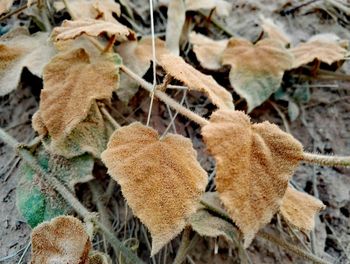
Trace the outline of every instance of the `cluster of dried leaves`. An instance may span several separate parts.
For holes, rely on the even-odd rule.
[[[153,238],[151,255],[155,254],[188,225],[201,235],[214,236],[223,235],[230,240],[236,239],[228,234],[233,225],[205,211],[199,202],[209,194],[204,194],[208,179],[207,174],[199,164],[196,153],[190,140],[180,135],[169,134],[161,138],[156,130],[137,122],[114,131],[104,118],[99,105],[109,103],[114,92],[126,103],[137,91],[139,83],[118,72],[122,63],[141,77],[148,71],[152,59],[151,38],[147,37],[137,40],[135,33],[115,19],[112,14],[120,15],[120,7],[113,0],[89,1],[71,0],[69,5],[74,21],[66,21],[52,31],[50,39],[47,33],[30,34],[19,28],[0,38],[0,95],[8,94],[17,87],[24,66],[33,74],[42,77],[44,86],[40,96],[40,106],[33,118],[33,128],[40,134],[42,146],[33,152],[42,167],[51,173],[56,173],[58,178],[73,190],[74,183],[91,180],[94,158],[101,158],[113,179],[120,184],[123,194],[134,213],[149,229]],[[216,82],[212,76],[203,74],[179,56],[181,42],[186,38],[193,46],[193,50],[202,67],[215,71],[225,65],[231,65],[229,79],[234,90],[247,101],[249,112],[269,98],[280,87],[284,74],[288,71],[317,61],[329,64],[343,60],[347,53],[347,44],[336,38],[320,35],[293,47],[287,35],[270,20],[262,18],[263,38],[255,43],[239,38],[214,40],[195,32],[186,33],[183,26],[186,11],[214,8],[218,15],[226,15],[227,7],[231,5],[223,0],[211,1],[181,1],[171,0],[169,4],[166,42],[156,38],[156,63],[160,65],[170,79],[175,79],[186,85],[188,89],[205,93],[218,109],[211,116],[208,124],[202,127],[202,136],[210,154],[215,157],[217,167],[216,171],[217,205],[221,203],[244,236],[244,246],[249,246],[256,233],[269,222],[276,213],[280,213],[290,224],[305,232],[313,229],[315,213],[324,208],[322,202],[289,186],[289,182],[303,155],[303,147],[296,139],[268,122],[253,124],[245,112],[235,111],[231,93]],[[39,224],[69,211],[67,205],[48,195],[48,188],[27,165],[23,165],[18,198],[18,205],[23,215],[34,229],[32,236],[33,254],[32,263],[49,263],[57,261],[75,263],[93,263],[92,258],[107,258],[91,252],[91,239],[80,221],[72,217],[57,217],[49,223]],[[98,49],[104,39],[108,39],[105,49]],[[114,44],[116,53],[111,49]]]

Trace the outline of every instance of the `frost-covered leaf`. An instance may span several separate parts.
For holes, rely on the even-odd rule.
[[[230,40],[226,49],[223,55],[223,64],[227,64],[231,65],[230,76],[229,76],[231,84],[235,90],[241,97],[245,98],[248,104],[248,112],[252,111],[253,109],[261,104],[271,96],[280,86],[285,69],[286,70],[290,69],[293,62],[293,58],[289,51],[283,47],[280,42],[272,39],[263,39],[254,45],[247,40],[235,38]]]
[[[152,39],[149,37],[145,37],[138,41],[130,41],[119,44],[116,49],[118,53],[123,59],[123,64],[129,68],[140,77],[144,76],[149,68],[151,64],[152,56]],[[139,83],[132,79],[121,71],[120,78],[120,83],[119,88],[116,92],[120,100],[127,103],[136,93],[138,91]],[[155,42],[156,48],[156,56],[158,57],[165,53],[169,53],[165,46],[165,42],[157,38]]]
[[[118,69],[116,64],[109,58],[101,56],[97,58],[90,57],[88,53],[83,49],[75,49],[68,52],[57,55],[52,60],[45,68],[44,73],[44,88],[41,93],[41,99],[39,109],[42,122],[45,126],[51,139],[53,145],[59,145],[68,137],[93,135],[93,133],[101,133],[103,129],[101,124],[102,120],[101,115],[96,105],[96,100],[110,100],[112,93],[117,87],[118,83]],[[102,137],[105,135],[95,134],[95,137]],[[81,124],[79,130],[75,130],[79,124]],[[94,116],[98,117],[96,119],[92,118]],[[80,131],[85,129],[85,133]],[[81,138],[83,141],[88,139]],[[85,120],[84,124],[80,123]]]
[[[315,224],[315,215],[321,210],[325,209],[325,205],[318,199],[312,196],[302,192],[296,190],[292,187],[289,186],[282,201],[282,204],[280,208],[280,211],[285,220],[289,222],[292,225],[305,232],[309,232],[314,228]]]
[[[307,42],[298,44],[297,46],[291,49],[291,51],[295,58],[293,65],[293,68],[297,68],[301,66],[312,62],[316,59],[320,61],[329,65],[335,62],[340,61],[345,59],[347,53],[346,44],[339,39],[336,35],[332,34],[321,34],[314,36]]]
[[[221,66],[222,55],[228,43],[228,39],[220,40],[214,40],[207,37],[199,33],[191,32],[190,37],[190,41],[193,46],[193,50],[196,55],[197,59],[200,63],[202,67],[207,69],[216,70],[220,68]]]
[[[111,137],[106,151],[102,153],[102,159],[108,169],[109,174],[121,185],[122,193],[135,214],[149,229],[152,236],[152,255],[156,254],[161,248],[182,231],[189,216],[196,211],[198,202],[207,184],[207,174],[201,167],[197,160],[197,155],[190,140],[179,135],[169,134],[160,139],[156,131],[139,123],[134,123],[128,126],[118,129]]]
[[[187,63],[180,57],[172,54],[165,54],[159,57],[159,61],[164,70],[176,79],[183,82],[191,90],[195,90],[206,93],[212,101],[216,106],[222,109],[234,109],[233,100],[231,95],[225,88],[221,86],[216,82],[212,76],[206,75],[197,70]]]
[[[278,25],[270,18],[261,17],[262,24],[261,25],[261,26],[263,30],[268,36],[271,40],[272,39],[279,41],[283,46],[286,46],[290,44],[291,42],[290,38],[286,34],[283,29],[282,26]]]
[[[0,15],[1,15],[6,12],[8,12],[11,8],[14,1],[15,0],[1,0],[0,3]]]
[[[290,135],[282,131],[275,125],[265,122],[258,124],[252,124],[249,117],[241,111],[228,111],[218,110],[212,114],[209,124],[202,128],[202,135],[210,153],[215,157],[217,164],[216,185],[220,198],[232,219],[244,234],[245,246],[249,245],[257,231],[270,221],[272,217],[278,210],[288,186],[288,182],[298,164],[302,160],[303,150],[302,145]]]
[[[20,179],[16,190],[17,198],[17,206],[23,216],[27,221],[29,225],[33,227],[42,222],[50,219],[56,216],[64,214],[69,211],[69,207],[63,199],[49,186],[48,186],[38,178],[34,170],[32,170],[26,163],[22,163],[19,172],[19,177]],[[36,151],[35,156],[39,163],[44,170],[49,173],[54,173],[57,178],[74,192],[74,186],[76,183],[88,181],[92,179],[92,172],[94,161],[90,155],[84,155],[71,159],[66,159],[60,156],[50,154],[41,147]]]
[[[60,27],[55,27],[52,34],[56,42],[57,41],[62,40],[74,39],[84,34],[90,36],[96,37],[104,33],[110,34],[115,36],[117,41],[121,41],[132,40],[136,38],[135,33],[131,30],[118,22],[111,22],[98,20],[88,19],[83,20],[79,20],[73,21],[65,20]]]
[[[171,0],[168,6],[167,17],[168,17],[167,21],[166,36],[166,46],[169,51],[176,55],[179,55],[179,51],[180,39],[183,27],[183,26],[185,22],[186,14],[185,16],[186,10],[184,0]]]
[[[38,77],[42,77],[42,72],[44,67],[55,53],[54,48],[47,42],[48,34],[40,32],[32,35],[29,35],[28,31],[22,28],[19,28],[5,35],[0,38],[0,97],[16,89],[20,80],[21,74],[24,67],[27,67],[30,72]]]
[[[53,219],[49,222],[45,222],[34,228],[31,235],[32,255],[31,263],[34,264],[58,263],[87,264],[89,263],[88,255],[91,248],[91,242],[83,224],[80,220],[71,216],[61,216]]]
[[[220,16],[228,16],[232,7],[232,4],[226,1],[222,0],[185,0],[186,8],[189,11],[197,11],[201,9],[209,10],[215,8],[215,12]]]

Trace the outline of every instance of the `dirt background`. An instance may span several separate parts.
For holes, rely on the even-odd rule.
[[[289,123],[291,133],[304,144],[306,151],[319,152],[325,154],[350,155],[350,82],[337,79],[327,80],[320,80],[316,78],[307,81],[302,79],[288,82],[287,90],[292,91],[301,86],[308,86],[311,94],[310,101],[300,104],[300,114],[296,120]],[[220,20],[223,25],[236,36],[244,37],[253,41],[258,39],[261,32],[259,16],[271,17],[282,25],[295,43],[306,40],[311,36],[318,33],[336,33],[339,37],[350,40],[350,18],[341,11],[329,7],[330,1],[297,1],[273,0],[255,1],[234,1],[230,17]],[[293,176],[293,183],[299,188],[318,197],[327,205],[327,209],[318,215],[313,240],[315,253],[333,263],[350,263],[350,169],[315,166],[302,164]],[[18,179],[16,174],[20,161],[15,152],[0,141],[0,259],[4,263],[17,263],[23,256],[22,263],[27,263],[30,256],[30,228],[25,222],[16,208],[16,187]],[[10,94],[0,98],[0,126],[21,142],[27,143],[34,138],[35,134],[31,127],[31,117],[38,107],[38,98],[42,85],[40,80],[24,72],[22,78],[22,82],[18,89]],[[188,263],[240,263],[234,249],[232,253],[222,239],[206,239],[202,238],[197,244],[187,259]],[[309,263],[294,256],[266,241],[258,238],[247,250],[253,263]],[[149,103],[149,96],[141,90],[131,101],[128,107],[124,107],[116,100],[112,108],[112,114],[121,123],[129,123],[135,120],[146,122]],[[178,133],[191,138],[199,154],[199,159],[202,165],[210,174],[214,168],[214,162],[207,154],[201,140],[198,127],[182,117],[178,117],[175,123]],[[148,237],[140,237],[144,232],[137,220],[130,216],[130,212],[125,215],[125,206],[118,187],[114,197],[119,211],[117,219],[125,220],[129,237],[137,237],[140,241],[139,253]],[[269,120],[285,128],[281,117],[271,103],[267,102],[250,113],[254,121]],[[152,126],[163,132],[171,118],[165,105],[155,102],[152,114]],[[204,116],[208,116],[213,108],[204,97],[196,93],[190,93],[186,100],[187,106]],[[175,239],[153,259],[147,259],[147,249],[140,254],[151,263],[170,263],[179,242]],[[145,34],[149,33],[149,20],[148,1],[144,0],[132,1],[135,9],[143,21],[142,28]],[[20,14],[1,22],[1,33],[20,23],[26,26],[31,26],[31,21],[26,15]],[[156,4],[156,32],[165,33],[166,8]],[[292,239],[285,231],[284,227],[276,217],[266,229],[274,229],[276,233],[286,239],[300,244],[297,239]],[[227,70],[217,73],[213,73],[218,82],[229,88]],[[207,34],[218,39],[228,37],[215,27],[210,26]],[[274,101],[283,114],[287,112],[286,102]],[[350,75],[349,61],[345,63],[339,72]],[[311,249],[311,242],[299,233],[306,246]],[[245,103],[238,100],[237,109],[245,109]],[[173,91],[172,96],[180,100],[181,93]],[[192,59],[194,54],[186,53],[187,59]],[[95,248],[100,248],[100,241],[95,241]],[[87,186],[80,185],[78,194]],[[15,10],[21,2],[16,1]],[[202,29],[207,26],[202,23]],[[149,73],[145,78],[151,78]]]

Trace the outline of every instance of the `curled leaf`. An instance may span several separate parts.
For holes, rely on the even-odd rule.
[[[160,56],[159,61],[164,70],[176,79],[181,81],[191,89],[206,93],[212,101],[216,106],[222,109],[234,109],[233,100],[231,95],[225,88],[221,86],[215,81],[213,77],[204,74],[194,68],[190,65],[185,62],[181,57],[171,54],[165,54]]]
[[[330,34],[321,34],[315,36],[305,43],[300,43],[295,47],[291,49],[291,51],[295,58],[292,68],[297,68],[303,65],[310,63],[316,59],[329,65],[335,62],[346,59],[345,58],[348,50],[344,47],[344,43],[340,41],[336,35]]]
[[[245,246],[249,245],[257,231],[271,220],[272,216],[278,211],[287,187],[290,178],[302,157],[303,152],[302,145],[290,135],[282,131],[275,125],[265,122],[258,124],[251,124],[249,117],[240,111],[228,111],[218,110],[212,114],[209,124],[202,128],[202,134],[209,151],[215,158],[217,163],[216,186],[221,200],[233,220],[244,234]]]
[[[118,74],[118,70],[115,64],[109,59],[101,56],[99,59],[91,58],[87,52],[83,49],[76,49],[65,53],[55,56],[49,64],[45,67],[44,76],[44,88],[41,93],[41,99],[39,109],[42,122],[45,126],[51,138],[53,144],[59,144],[67,138],[81,122],[87,119],[90,112],[95,111],[92,116],[97,115],[97,119],[90,118],[88,122],[97,128],[92,131],[97,132],[101,132],[102,118],[96,105],[96,100],[110,100],[113,90],[117,88]]]
[[[213,70],[218,70],[221,66],[222,55],[227,45],[228,41],[227,39],[221,40],[213,40],[199,33],[191,32],[190,37],[190,41],[193,45],[193,50],[196,56],[202,67]]]
[[[186,9],[189,11],[197,11],[201,9],[205,9],[206,10],[211,9],[215,9],[215,12],[220,16],[228,16],[231,8],[232,4],[226,1],[222,0],[185,0],[186,5]]]
[[[31,237],[32,251],[32,256],[31,263],[35,264],[50,263],[72,263],[89,264],[88,255],[91,247],[91,243],[88,235],[85,230],[85,228],[81,221],[71,216],[61,216],[55,218],[49,222],[42,223],[34,229],[33,229]]]
[[[84,34],[90,36],[96,37],[104,33],[106,33],[115,36],[117,41],[125,41],[129,39],[131,40],[135,39],[135,33],[125,26],[117,22],[110,22],[98,20],[88,19],[83,20],[79,20],[73,21],[65,20],[60,27],[55,27],[52,34],[54,37],[55,41],[63,40],[74,39]]]
[[[231,65],[230,76],[230,83],[238,94],[247,100],[248,106],[248,112],[252,111],[253,109],[261,104],[271,96],[280,86],[285,69],[286,70],[290,69],[293,62],[293,58],[289,51],[284,48],[279,41],[271,39],[263,39],[254,45],[249,41],[242,39],[235,38],[230,40],[223,55],[223,64],[227,64]]]
[[[312,196],[302,192],[296,190],[292,187],[289,186],[282,201],[282,204],[280,208],[280,211],[285,220],[289,222],[292,225],[305,232],[309,232],[314,228],[315,224],[315,215],[321,210],[325,209],[325,205],[318,199]]]
[[[196,159],[197,155],[190,140],[179,135],[169,134],[160,140],[156,131],[139,123],[134,123],[128,126],[118,129],[111,137],[106,151],[102,153],[102,160],[106,165],[111,176],[121,185],[122,193],[135,214],[150,230],[152,237],[152,255],[156,254],[161,248],[182,231],[189,216],[196,211],[199,198],[204,191],[207,183],[207,175]]]
[[[16,89],[19,83],[23,68],[26,67],[33,74],[41,78],[43,69],[55,52],[52,46],[47,42],[48,34],[46,33],[39,32],[30,36],[27,30],[20,28],[5,35],[0,38],[0,97]]]
[[[278,25],[270,18],[261,17],[262,24],[261,25],[261,26],[265,33],[267,33],[268,37],[271,39],[277,40],[278,41],[284,46],[286,46],[290,44],[291,42],[290,38],[285,33],[283,29],[280,25]]]

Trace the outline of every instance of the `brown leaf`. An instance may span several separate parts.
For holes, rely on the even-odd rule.
[[[284,46],[286,46],[290,44],[291,42],[290,38],[286,34],[283,29],[282,26],[278,25],[270,18],[261,17],[262,24],[261,25],[261,26],[265,33],[267,33],[268,37],[271,39],[277,40],[278,41]]]
[[[71,216],[61,216],[53,219],[49,222],[44,222],[33,229],[31,237],[32,249],[32,257],[31,262],[32,264],[55,263],[70,263],[89,264],[88,256],[91,246],[90,240],[81,221]]]
[[[245,246],[249,245],[257,231],[267,223],[278,210],[288,185],[289,180],[302,157],[303,151],[302,145],[290,135],[282,131],[275,125],[265,122],[258,124],[251,124],[249,117],[242,112],[218,110],[212,114],[209,124],[202,128],[202,134],[209,151],[215,158],[217,163],[216,186],[221,200],[233,220],[244,234]]]
[[[48,34],[39,32],[30,36],[27,30],[22,28],[19,28],[5,35],[0,38],[0,97],[16,89],[19,83],[23,68],[27,67],[30,72],[36,76],[41,77],[43,69],[55,52],[54,48],[47,42]]]
[[[315,224],[315,215],[321,210],[325,209],[325,205],[318,199],[312,196],[302,192],[296,190],[292,187],[289,186],[282,201],[282,204],[280,208],[280,211],[284,218],[288,222],[299,229],[305,232],[309,232],[314,228]]]
[[[190,37],[190,41],[193,46],[193,50],[196,56],[202,67],[208,69],[215,70],[219,69],[222,65],[221,66],[222,55],[227,45],[228,41],[227,39],[221,40],[214,40],[207,37],[199,33],[191,32]]]
[[[182,231],[189,216],[196,211],[198,202],[207,185],[207,174],[201,167],[197,160],[197,155],[190,140],[179,135],[169,134],[161,139],[156,131],[139,123],[134,123],[128,126],[118,129],[111,137],[106,151],[102,152],[102,160],[106,164],[109,173],[121,186],[123,194],[134,213],[150,230],[152,237],[152,255],[156,254],[161,248]]]
[[[182,81],[190,89],[195,90],[206,93],[215,105],[220,108],[225,109],[234,109],[234,107],[231,94],[223,87],[216,82],[212,76],[205,75],[188,64],[180,57],[172,54],[165,54],[159,57],[159,62],[164,69],[168,73],[176,79]]]
[[[206,10],[215,8],[215,12],[220,16],[228,16],[230,11],[232,7],[232,4],[226,1],[222,0],[185,0],[186,5],[186,9],[189,11],[197,11],[201,9],[205,9]]]
[[[140,77],[144,76],[149,68],[151,64],[152,56],[152,39],[148,37],[144,37],[139,41],[130,41],[119,44],[116,49],[118,53],[123,59],[123,64],[129,68]],[[134,96],[138,89],[139,83],[132,79],[128,76],[122,72],[120,78],[120,86],[116,93],[120,100],[127,103]],[[157,38],[155,42],[156,50],[156,56],[158,57],[165,53],[169,53],[165,46],[165,42]]]
[[[313,37],[308,42],[299,44],[291,50],[295,58],[292,68],[297,68],[303,65],[310,63],[316,59],[329,65],[340,60],[344,60],[347,53],[347,51],[342,42],[338,40],[339,38],[332,34],[321,34]]]
[[[1,0],[0,3],[0,15],[1,15],[6,12],[8,12],[11,8],[14,1],[15,0]]]
[[[293,58],[289,51],[282,46],[280,42],[272,39],[263,39],[254,45],[249,41],[244,39],[232,38],[229,42],[227,47],[223,55],[223,64],[227,64],[231,65],[230,78],[230,83],[238,94],[247,100],[249,112],[269,98],[279,87],[285,70],[291,68],[293,62]]]
[[[79,20],[73,21],[65,20],[60,27],[55,27],[52,34],[56,42],[57,41],[62,40],[74,39],[84,34],[89,36],[96,37],[104,33],[116,36],[116,40],[119,41],[134,40],[136,37],[134,32],[125,26],[117,22],[111,22],[89,19]]]
[[[68,52],[57,55],[52,60],[45,68],[44,73],[44,88],[41,92],[41,99],[39,108],[42,121],[47,129],[52,141],[60,142],[70,135],[80,122],[86,119],[96,100],[110,100],[113,90],[117,88],[118,76],[118,70],[115,64],[107,58],[102,56],[95,59],[91,58],[84,49],[76,49]],[[100,121],[90,119],[92,126]]]

